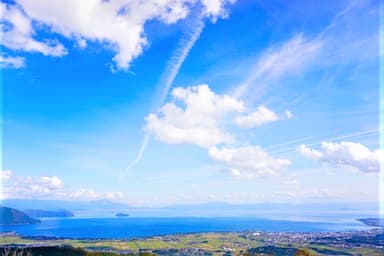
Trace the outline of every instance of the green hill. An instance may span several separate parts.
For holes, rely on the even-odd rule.
[[[29,224],[40,223],[40,220],[32,218],[23,212],[15,209],[6,207],[0,206],[0,225],[5,225],[24,224]]]

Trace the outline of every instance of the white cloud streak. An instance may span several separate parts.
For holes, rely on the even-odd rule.
[[[139,150],[136,157],[133,161],[129,163],[125,171],[121,177],[119,177],[119,180],[122,181],[126,176],[128,171],[139,163],[142,159],[144,155],[146,149],[149,143],[150,139],[150,138],[149,134],[146,134],[143,139],[140,146]]]
[[[321,150],[316,150],[309,148],[304,145],[300,145],[297,150],[304,156],[310,159],[321,162],[334,167],[340,167],[342,168],[356,170],[367,173],[378,173],[380,170],[380,162],[384,157],[384,152],[380,149],[372,151],[362,144],[350,142],[342,142],[338,143],[328,142],[323,142],[321,145]]]
[[[25,58],[21,57],[20,57],[1,56],[0,57],[0,68],[5,69],[9,68],[13,68],[16,69],[21,68],[25,66]]]
[[[180,40],[179,45],[173,53],[170,59],[167,64],[167,67],[164,72],[164,78],[161,79],[161,83],[162,85],[164,80],[164,85],[157,108],[163,104],[168,94],[181,67],[188,55],[190,51],[198,39],[204,27],[204,24],[201,18],[196,19],[196,24],[193,24],[193,30],[188,33]],[[127,170],[128,170],[137,165],[141,161],[147,146],[150,140],[150,135],[146,134],[143,139],[138,153],[135,159],[128,165]]]
[[[169,61],[168,60],[166,71],[163,73],[165,74],[164,85],[161,96],[160,95],[159,105],[161,106],[164,102],[182,65],[187,57],[190,51],[198,39],[204,27],[204,24],[201,18],[198,18],[194,24],[192,24],[193,30],[186,33],[185,37],[181,38],[179,45],[172,55]]]
[[[176,48],[167,64],[161,83],[164,86],[157,105],[156,104],[156,108],[164,104],[166,98],[182,65],[193,47],[199,38],[204,28],[204,23],[202,17],[198,17],[195,22],[192,26],[192,30],[187,32],[181,39],[177,48]],[[225,0],[202,0],[205,7],[204,15],[213,18],[214,20],[218,17],[226,17],[227,14],[224,8],[227,1]],[[147,146],[150,140],[150,135],[146,134],[142,141],[139,151],[136,158],[128,165],[127,170],[128,170],[137,165],[141,161]],[[228,3],[235,3],[237,0],[229,0]]]

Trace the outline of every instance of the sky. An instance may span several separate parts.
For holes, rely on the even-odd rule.
[[[1,29],[1,88],[2,118],[1,198],[16,198],[83,200],[108,199],[140,206],[154,206],[216,202],[240,203],[279,202],[299,203],[334,202],[379,202],[379,181],[384,182],[379,163],[384,160],[384,153],[379,144],[380,129],[379,60],[382,56],[379,50],[379,2],[372,0],[341,1],[181,0],[118,1],[34,0],[4,0],[0,3]]]

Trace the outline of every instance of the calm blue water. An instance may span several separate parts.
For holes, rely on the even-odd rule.
[[[341,222],[317,222],[295,221],[270,220],[255,218],[192,218],[188,217],[178,218],[157,218],[130,217],[126,218],[48,218],[42,219],[42,223],[29,225],[6,226],[0,227],[1,232],[11,231],[15,231],[19,234],[25,236],[47,236],[58,237],[81,238],[125,238],[144,237],[157,235],[187,233],[204,232],[216,232],[252,230],[278,232],[313,232],[336,231],[361,230],[369,228],[363,224],[353,220]]]

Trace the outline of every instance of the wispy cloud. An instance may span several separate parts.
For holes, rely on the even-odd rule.
[[[287,41],[279,47],[272,47],[263,53],[254,66],[250,69],[249,73],[250,75],[239,85],[234,87],[232,93],[235,97],[240,98],[246,96],[249,91],[252,90],[252,94],[261,97],[265,92],[271,80],[275,80],[281,78],[282,76],[300,73],[305,66],[318,54],[322,45],[322,40],[310,40],[306,38],[301,34],[299,34]]]
[[[260,55],[252,61],[247,61],[245,68],[248,74],[241,83],[234,85],[231,90],[231,95],[244,99],[249,97],[254,101],[267,96],[269,92],[285,85],[283,78],[289,77],[293,75],[299,75],[301,77],[310,71],[327,69],[326,77],[335,72],[336,67],[342,67],[352,63],[361,65],[364,61],[376,60],[379,54],[378,44],[379,36],[378,10],[377,6],[370,1],[355,1],[349,4],[334,16],[327,26],[322,29],[316,34],[310,36],[309,34],[299,33],[285,41],[271,45],[267,50],[262,51]]]
[[[377,58],[379,53],[378,49],[379,23],[379,19],[380,11],[375,1],[370,1],[362,0],[349,2],[347,6],[334,16],[334,17],[327,27],[324,28],[316,37],[324,41],[324,47],[321,58],[317,63],[323,66],[338,66],[353,63],[360,63],[364,61]],[[360,49],[366,49],[363,51]]]

